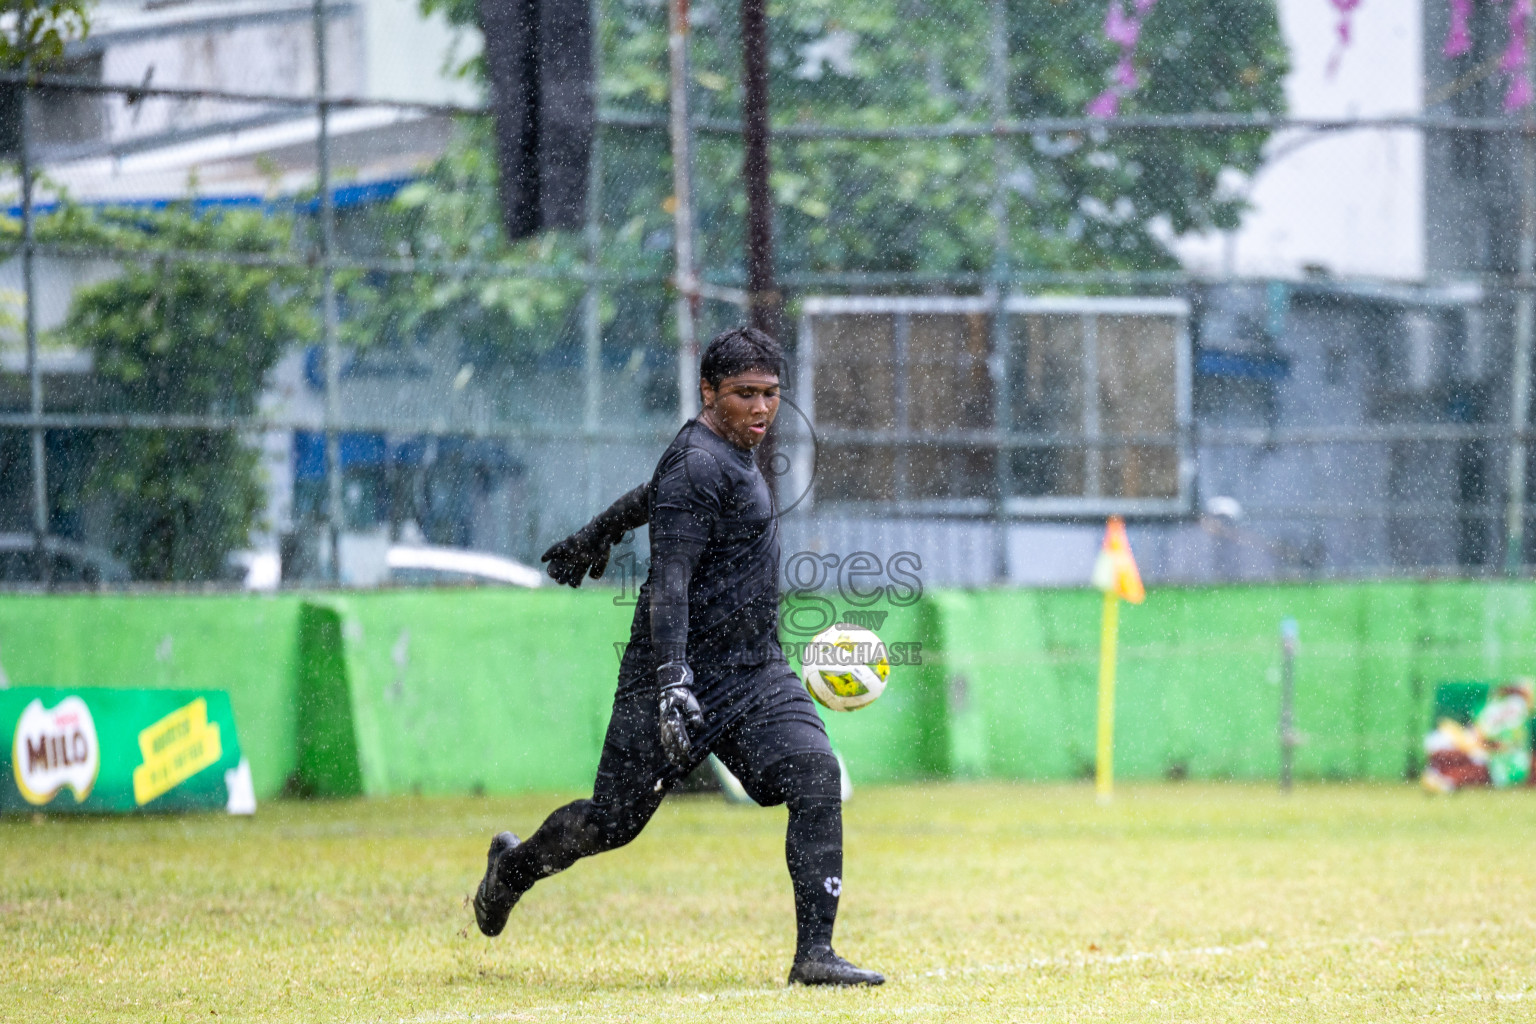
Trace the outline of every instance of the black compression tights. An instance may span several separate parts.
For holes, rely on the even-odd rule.
[[[787,803],[786,859],[793,887],[797,922],[797,953],[818,945],[830,945],[841,890],[842,852],[841,777],[837,758],[827,753],[800,753],[779,759],[746,786],[760,804]],[[659,805],[660,795],[653,796],[647,791],[627,794],[631,799],[600,804],[590,800],[577,800],[554,811],[531,837],[501,862],[501,880],[519,894],[539,879],[563,870],[582,858],[623,846],[637,837]]]

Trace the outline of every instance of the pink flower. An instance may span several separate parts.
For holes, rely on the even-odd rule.
[[[1517,74],[1523,70],[1527,61],[1527,54],[1523,40],[1518,41],[1512,38],[1501,59],[1500,64],[1501,70],[1512,73]]]
[[[1113,89],[1106,89],[1087,105],[1086,112],[1090,117],[1101,118],[1112,118],[1118,114],[1119,94]]]
[[[1336,28],[1339,44],[1328,64],[1327,74],[1330,78],[1335,74],[1341,61],[1344,50],[1348,48],[1351,41],[1351,20],[1354,12],[1364,0],[1331,0],[1332,4],[1341,16]]]
[[[1139,83],[1138,75],[1129,55],[1127,53],[1117,64],[1113,74],[1113,79],[1116,84],[1128,90],[1135,89]]]
[[[1509,40],[1500,65],[1503,70],[1514,73],[1523,78],[1522,72],[1527,62],[1527,27],[1531,12],[1531,0],[1515,0],[1511,4],[1508,16]]]
[[[1530,82],[1523,73],[1514,77],[1504,99],[1504,108],[1507,113],[1530,106],[1534,98]]]
[[[1139,38],[1140,24],[1139,20],[1127,17],[1118,0],[1114,0],[1108,7],[1104,28],[1104,33],[1107,39],[1124,49],[1130,49],[1135,47]]]
[[[1472,41],[1469,29],[1469,25],[1472,9],[1472,0],[1449,0],[1449,17],[1450,23],[1447,37],[1442,51],[1445,58],[1453,58],[1461,56],[1470,50]]]
[[[1120,58],[1110,75],[1111,85],[1087,104],[1086,113],[1099,119],[1117,116],[1121,97],[1137,88],[1140,81],[1134,62],[1135,53],[1144,20],[1156,5],[1157,0],[1131,0],[1133,14],[1127,15],[1123,0],[1109,0],[1103,30],[1107,41],[1117,46],[1121,51]],[[1359,2],[1359,0],[1343,0],[1343,2]]]

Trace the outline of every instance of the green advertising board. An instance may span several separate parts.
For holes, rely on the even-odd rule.
[[[230,700],[225,691],[24,687],[0,690],[0,727],[7,742],[0,751],[0,813],[157,813],[202,810],[253,813],[255,804],[248,765],[241,757]]]

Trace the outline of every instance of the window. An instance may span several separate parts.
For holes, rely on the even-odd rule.
[[[1176,514],[1187,509],[1189,382],[1188,305],[1181,299],[1015,298],[1005,304],[1003,331],[994,330],[994,303],[978,298],[811,298],[803,304],[797,394],[815,431],[814,441],[803,429],[793,445],[800,474],[809,478],[814,458],[814,502],[825,505],[914,514],[1100,515],[1109,512]]]
[[[33,90],[28,126],[33,152],[38,155],[50,155],[67,148],[101,141],[105,132],[104,103],[99,94],[77,90],[41,87]],[[2,83],[0,87],[0,156],[13,158],[19,155],[23,87],[18,83]],[[101,81],[102,76],[102,59],[98,53],[64,59],[47,68],[49,75]]]

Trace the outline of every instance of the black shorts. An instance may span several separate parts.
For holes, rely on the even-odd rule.
[[[766,807],[785,800],[769,783],[768,769],[787,756],[805,753],[832,753],[826,731],[808,694],[786,662],[776,661],[759,666],[697,671],[709,684],[733,683],[732,690],[749,696],[729,709],[731,713],[711,716],[700,736],[694,738],[692,763],[679,769],[671,765],[660,745],[658,704],[654,687],[619,684],[594,786],[593,802],[606,808],[655,809],[666,789],[713,752],[738,779],[751,797]],[[727,680],[718,677],[723,672],[739,677]]]

